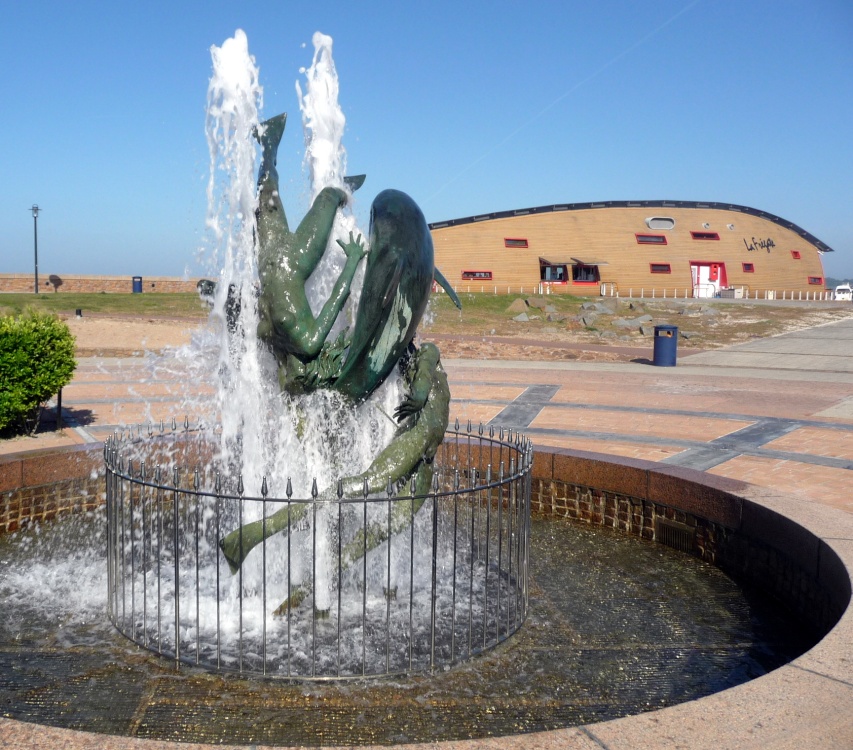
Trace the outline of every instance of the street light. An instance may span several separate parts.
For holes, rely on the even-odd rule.
[[[31,209],[34,221],[34,247],[35,269],[35,294],[39,294],[38,267],[38,252],[37,229],[37,220],[39,211],[41,210],[37,204],[33,204]]]

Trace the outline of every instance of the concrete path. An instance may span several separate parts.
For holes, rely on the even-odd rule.
[[[551,362],[484,360],[446,360],[453,397],[451,419],[475,427],[479,422],[521,429],[536,443],[641,458],[697,469],[794,493],[809,501],[853,511],[853,498],[848,490],[853,468],[853,319],[718,350],[679,355],[677,367],[656,367],[648,364],[564,361]],[[205,396],[210,390],[177,366],[164,366],[162,361],[139,358],[118,359],[92,358],[80,360],[74,381],[63,390],[64,431],[0,443],[0,453],[102,440],[122,425],[182,419],[185,399]],[[646,358],[652,360],[651,342]]]

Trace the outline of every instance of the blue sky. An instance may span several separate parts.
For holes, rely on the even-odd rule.
[[[850,0],[622,0],[526,2],[520,0],[341,3],[242,2],[52,2],[7,0],[0,12],[0,273],[33,271],[32,203],[39,203],[39,274],[176,275],[199,272],[195,252],[203,244],[208,157],[204,129],[206,91],[211,72],[210,49],[243,28],[260,70],[266,117],[285,110],[292,116],[278,157],[285,204],[292,221],[306,209],[307,187],[295,84],[312,57],[311,35],[318,30],[333,37],[350,171],[368,173],[354,210],[365,228],[372,196],[389,186],[411,193],[431,222],[528,206],[585,201],[663,199],[732,202],[774,213],[803,227],[836,250],[823,258],[827,275],[853,277],[853,6]]]

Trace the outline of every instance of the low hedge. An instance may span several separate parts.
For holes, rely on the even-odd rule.
[[[18,316],[0,317],[0,433],[33,433],[37,429],[43,404],[71,380],[76,364],[74,356],[75,340],[67,324],[51,314],[34,310],[29,310]]]

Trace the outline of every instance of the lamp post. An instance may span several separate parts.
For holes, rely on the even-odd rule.
[[[41,210],[37,204],[33,204],[31,209],[34,221],[34,251],[35,267],[34,286],[35,294],[39,294],[38,267],[38,252],[37,229],[37,220],[39,211]]]

